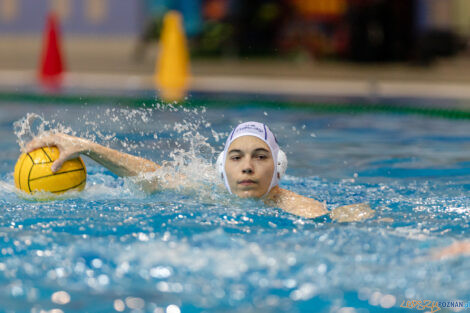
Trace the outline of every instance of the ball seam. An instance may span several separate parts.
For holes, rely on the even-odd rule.
[[[32,181],[44,178],[58,175],[65,174],[73,172],[81,171],[85,169],[83,168],[79,168],[81,169],[77,169],[61,172],[55,173],[43,176],[37,177],[28,180],[31,181]]]

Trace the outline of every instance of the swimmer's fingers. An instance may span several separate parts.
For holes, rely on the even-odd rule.
[[[25,151],[29,153],[33,151],[42,147],[49,146],[47,147],[56,146],[59,150],[59,158],[52,164],[51,169],[53,172],[57,172],[62,166],[65,161],[78,157],[82,152],[88,149],[89,141],[78,137],[76,137],[61,133],[46,133],[35,138],[28,143],[25,147]]]
[[[51,169],[53,173],[54,173],[60,170],[60,169],[65,162],[73,157],[72,155],[65,153],[61,153],[59,157],[56,161],[55,160],[51,166]]]
[[[56,146],[59,150],[59,158],[52,164],[51,169],[54,173],[58,171],[61,167],[64,162],[70,157],[70,153],[67,153],[61,143],[60,137],[50,134],[52,135],[44,135],[36,137],[29,142],[25,147],[25,153],[29,153],[33,151],[42,147],[46,147]]]

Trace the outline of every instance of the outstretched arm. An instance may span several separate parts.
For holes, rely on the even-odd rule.
[[[326,209],[326,205],[316,200],[306,197],[300,195],[288,190],[280,188],[279,186],[276,186],[271,189],[265,200],[266,204],[276,206],[292,214],[308,218],[315,218],[327,214],[328,210]]]
[[[51,170],[56,173],[61,167],[65,161],[78,157],[81,154],[85,155],[102,165],[117,175],[127,177],[137,176],[143,173],[155,171],[161,167],[152,161],[115,150],[103,146],[86,139],[72,136],[60,133],[49,134],[34,138],[33,140],[26,145],[26,152],[30,152],[44,146],[55,146],[59,149],[60,155],[58,159],[51,165]],[[144,187],[146,191],[156,190],[157,186],[151,188],[148,181]],[[156,185],[155,181],[150,185]]]
[[[370,218],[374,215],[374,212],[367,203],[363,203],[341,206],[336,208],[331,211],[327,211],[326,204],[310,198],[302,196],[291,191],[274,186],[265,199],[266,204],[276,206],[292,214],[307,218],[315,218],[327,214],[329,214],[332,220],[339,222],[351,222],[364,220]]]

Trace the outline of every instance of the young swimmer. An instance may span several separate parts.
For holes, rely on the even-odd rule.
[[[239,125],[232,131],[226,142],[224,149],[217,161],[218,170],[229,192],[243,198],[256,198],[261,199],[268,205],[278,207],[288,212],[302,217],[313,218],[329,213],[324,204],[316,200],[308,198],[279,187],[278,184],[286,169],[287,161],[285,154],[279,148],[276,138],[266,125],[256,122],[247,122]],[[82,154],[89,157],[119,176],[134,177],[145,173],[158,171],[161,167],[152,161],[108,148],[88,140],[60,133],[56,133],[34,138],[26,147],[26,151],[30,152],[44,146],[57,146],[60,152],[60,157],[50,166],[53,172],[57,172],[65,161],[74,158]],[[340,221],[360,220],[371,216],[373,211],[365,204],[339,207],[335,210],[336,214],[333,218]],[[169,183],[160,181],[156,178],[151,181],[141,182],[143,189],[148,192],[159,190]],[[178,180],[174,179],[170,184],[178,184]],[[345,212],[345,214],[338,214],[338,212]],[[344,220],[345,215],[349,216]]]
[[[278,185],[280,179],[285,172],[287,165],[286,155],[279,147],[274,135],[266,125],[256,122],[247,122],[239,125],[232,131],[227,140],[223,151],[219,156],[217,163],[218,170],[229,192],[243,198],[262,198],[267,205],[277,206],[286,211],[301,216],[312,218],[328,213],[324,205],[320,202],[281,188]]]

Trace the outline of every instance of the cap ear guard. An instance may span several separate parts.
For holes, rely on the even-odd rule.
[[[288,162],[286,154],[285,154],[280,148],[278,152],[277,163],[277,171],[279,176],[277,177],[280,179],[284,176],[287,168]]]
[[[288,163],[286,154],[280,149],[279,148],[277,159],[277,170],[279,178],[280,179],[283,177],[286,171]],[[224,152],[221,152],[218,157],[216,162],[216,166],[219,174],[222,180],[224,177]]]
[[[224,152],[221,152],[218,157],[216,163],[217,170],[220,177],[221,179],[225,178],[223,177],[224,169]]]

